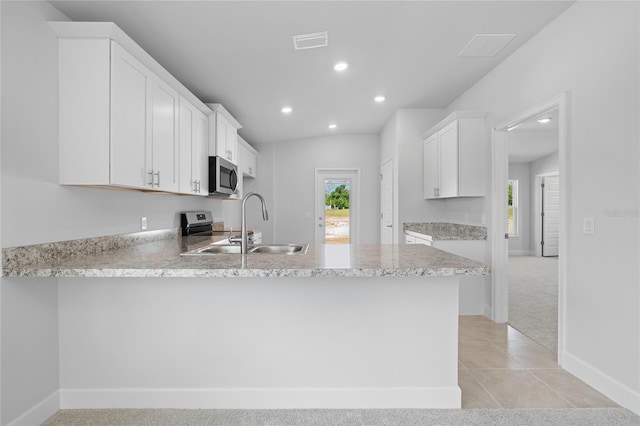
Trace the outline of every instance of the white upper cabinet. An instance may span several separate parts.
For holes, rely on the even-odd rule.
[[[228,111],[220,104],[206,104],[213,112],[209,121],[209,155],[222,157],[234,164],[238,165],[238,151],[237,130],[242,127]]]
[[[60,149],[60,183],[76,185],[102,185],[171,192],[180,192],[180,97],[191,105],[193,114],[198,113],[199,121],[193,118],[191,131],[201,140],[200,148],[191,146],[191,153],[199,153],[201,164],[195,168],[197,173],[203,173],[206,156],[206,114],[211,111],[113,23],[52,22],[51,26],[59,37]]]
[[[178,93],[157,77],[152,75],[151,82],[151,101],[150,105],[151,115],[151,140],[147,147],[147,174],[152,177],[151,182],[152,188],[165,191],[178,192],[179,186],[178,160],[179,156],[179,124],[178,120],[179,108],[179,97]]]
[[[150,71],[118,45],[112,41],[111,52],[111,119],[110,128],[111,132],[110,151],[111,158],[110,167],[110,184],[129,187],[140,188],[151,182],[152,176],[147,175],[146,161],[147,139],[147,124],[151,118],[147,116],[149,111],[148,106],[150,95]],[[72,87],[63,88],[63,98]],[[68,139],[63,139],[60,143],[68,143]],[[108,99],[99,101],[109,104]]]
[[[243,177],[254,178],[257,176],[257,151],[243,139],[238,135],[238,149],[239,169],[243,176]]]
[[[484,118],[486,114],[482,112],[455,112],[423,135],[424,159],[424,199],[484,196]]]
[[[207,150],[207,117],[194,106],[181,96],[180,99],[180,111],[179,115],[180,119],[179,133],[180,159],[179,166],[180,174],[179,185],[181,193],[208,196],[208,173]]]

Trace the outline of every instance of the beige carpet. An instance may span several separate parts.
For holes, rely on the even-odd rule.
[[[560,425],[567,426],[640,425],[640,418],[628,410],[621,408],[595,408],[593,409],[527,409],[523,410],[487,409],[472,409],[468,410],[452,409],[393,409],[367,410],[355,409],[333,410],[329,409],[267,410],[215,410],[137,409],[61,410],[45,422],[43,426],[155,426],[214,425],[218,426],[247,425],[315,426],[352,425],[356,426],[397,425],[409,426],[438,425],[502,425],[506,426],[521,425]]]
[[[509,256],[509,299],[508,322],[511,326],[552,351],[557,352],[558,330],[558,257],[518,256]]]

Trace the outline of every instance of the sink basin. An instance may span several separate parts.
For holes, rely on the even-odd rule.
[[[195,255],[218,254],[241,254],[241,249],[240,245],[236,244],[234,245],[209,245],[181,254],[186,255]]]
[[[308,244],[268,244],[262,245],[250,245],[248,248],[248,254],[306,254],[308,248]],[[239,244],[230,244],[224,245],[212,244],[183,253],[181,255],[205,255],[228,254],[241,254],[241,248]]]
[[[253,247],[248,250],[249,253],[257,253],[280,254],[306,254],[308,248],[308,244],[274,244],[270,245],[257,245]]]

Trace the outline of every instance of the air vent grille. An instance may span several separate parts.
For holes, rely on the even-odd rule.
[[[472,57],[489,57],[497,55],[508,43],[516,37],[516,34],[476,34],[467,44],[457,56]]]
[[[293,42],[295,50],[299,50],[315,48],[324,47],[328,46],[328,32],[320,32],[305,34],[297,35],[293,36]]]

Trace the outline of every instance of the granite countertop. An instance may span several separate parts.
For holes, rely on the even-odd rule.
[[[439,222],[428,222],[424,223],[403,223],[403,230],[406,232],[412,232],[418,234],[431,236],[433,240],[487,240],[487,234],[486,227],[482,226],[451,223]]]
[[[182,238],[176,231],[150,238],[144,233],[128,234],[135,242],[116,240],[120,237],[99,237],[99,247],[94,246],[92,239],[7,249],[3,249],[3,271],[5,276],[16,277],[24,276],[35,277],[265,277],[364,276],[429,276],[488,275],[488,267],[480,263],[424,245],[384,245],[374,244],[352,245],[310,245],[306,255],[269,254],[180,256],[183,252],[217,241],[219,237]]]

